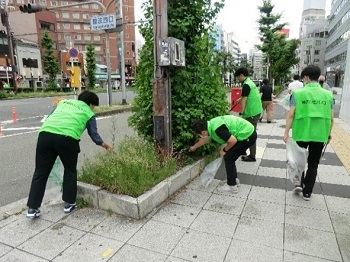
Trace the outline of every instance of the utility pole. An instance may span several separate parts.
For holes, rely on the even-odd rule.
[[[169,77],[169,67],[160,67],[160,39],[167,37],[168,31],[168,23],[167,12],[168,0],[154,0],[153,3],[154,44],[154,60],[155,62],[154,69],[153,92],[154,134],[155,141],[160,150],[163,155],[168,155],[172,153],[171,115],[171,97]]]
[[[118,55],[119,66],[120,80],[122,92],[122,105],[126,105],[127,104],[126,100],[126,96],[125,75],[125,70],[124,49],[124,34],[123,30],[117,33],[117,41],[120,43],[117,45]],[[116,0],[116,15],[117,21],[119,18],[122,22],[123,17],[123,13],[122,0]]]

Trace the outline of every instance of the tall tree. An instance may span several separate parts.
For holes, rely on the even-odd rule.
[[[58,73],[59,73],[59,64],[54,54],[54,47],[55,43],[53,39],[51,37],[48,31],[46,31],[42,34],[42,38],[41,43],[44,53],[42,59],[43,57],[44,72],[46,72],[49,76],[49,80],[48,89],[52,89],[56,90],[57,88],[56,78]]]
[[[270,81],[275,78],[276,82],[281,82],[285,76],[289,74],[291,67],[299,62],[296,52],[299,42],[299,40],[294,39],[290,40],[286,40],[285,35],[279,33],[280,30],[288,24],[279,22],[282,17],[282,14],[274,14],[273,12],[274,6],[270,0],[263,0],[263,5],[258,7],[260,12],[260,16],[258,21],[259,25],[259,33],[261,44],[256,47],[264,53],[264,61],[268,69],[268,77]]]
[[[85,83],[85,85],[87,89],[91,89],[95,88],[96,80],[96,74],[95,76],[96,68],[95,50],[95,46],[91,43],[90,42],[87,46],[86,61],[87,74],[88,83]]]
[[[211,36],[213,31],[213,22],[223,5],[223,0],[211,4],[212,0],[168,0],[168,36],[184,40],[186,49],[186,68],[175,68],[170,71],[170,77],[172,97],[172,126],[173,148],[177,150],[184,148],[195,141],[196,137],[190,130],[191,122],[197,118],[208,119],[228,112],[228,104],[225,91],[221,80],[219,67],[214,58],[214,40]],[[153,55],[153,12],[152,0],[147,0],[142,4],[147,23],[140,25],[140,31],[146,41],[140,53],[140,61],[137,68],[136,91],[138,95],[134,101],[133,114],[129,119],[130,124],[134,127],[139,134],[149,140],[153,141],[153,111],[152,86],[154,62]]]

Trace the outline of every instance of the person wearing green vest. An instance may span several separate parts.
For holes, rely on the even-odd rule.
[[[314,65],[309,65],[301,71],[301,76],[305,84],[304,88],[292,91],[290,109],[287,116],[285,130],[283,139],[285,143],[289,138],[289,132],[292,127],[292,137],[300,147],[307,148],[309,153],[307,161],[307,171],[302,173],[301,181],[295,185],[295,192],[302,192],[304,200],[309,201],[311,196],[317,175],[317,170],[324,146],[331,138],[331,132],[333,124],[333,119],[334,115],[333,110],[334,105],[332,92],[322,88],[318,82],[321,71],[319,67]]]
[[[238,68],[234,75],[237,79],[242,85],[242,93],[240,101],[242,109],[239,115],[248,121],[254,126],[254,130],[256,130],[257,124],[260,118],[263,111],[262,108],[262,104],[260,95],[259,90],[254,83],[248,76],[249,76],[247,68],[242,67]],[[244,151],[242,158],[242,161],[252,162],[256,162],[256,143],[255,143],[249,147],[250,155],[249,153],[248,157]]]
[[[208,121],[204,120],[194,120],[192,128],[194,133],[200,136],[199,141],[189,148],[190,153],[194,151],[198,148],[206,144],[209,140],[211,138],[218,143],[226,145],[220,149],[220,154],[224,159],[227,176],[227,182],[219,189],[222,191],[228,191],[234,193],[238,192],[239,181],[237,177],[237,171],[235,162],[250,146],[256,142],[257,135],[253,125],[246,120],[236,116],[230,115],[216,117]]]
[[[80,151],[79,141],[81,136],[86,128],[89,135],[95,144],[100,146],[111,152],[113,147],[103,142],[97,131],[96,119],[93,110],[94,107],[99,105],[99,98],[95,93],[88,91],[84,91],[78,96],[78,100],[71,99],[67,100],[62,100],[58,103],[56,108],[51,113],[40,128],[36,148],[35,169],[31,185],[27,203],[28,209],[26,217],[29,219],[37,218],[40,214],[39,206],[40,208],[44,195],[47,181],[51,170],[58,155],[64,165],[63,188],[62,200],[64,201],[64,213],[68,214],[74,210],[76,206],[77,184],[77,167],[78,155]]]

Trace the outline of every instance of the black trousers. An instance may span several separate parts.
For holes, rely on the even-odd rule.
[[[227,184],[230,185],[236,185],[237,171],[235,161],[250,147],[254,144],[255,144],[257,139],[257,134],[255,130],[252,135],[246,140],[241,141],[237,141],[237,142],[233,147],[228,150],[224,156],[225,165],[227,176]]]
[[[69,203],[75,203],[77,192],[77,167],[78,155],[80,151],[79,141],[69,137],[46,132],[40,132],[38,138],[36,150],[35,167],[35,171],[33,176],[30,190],[27,205],[30,208],[40,208],[43,199],[48,178],[57,156],[59,156],[64,167],[63,190],[62,200]]]
[[[308,165],[307,166],[306,176],[304,171],[302,174],[301,183],[301,184],[303,188],[303,193],[307,193],[311,194],[312,193],[315,182],[317,175],[317,171],[320,159],[324,145],[324,143],[320,142],[303,142],[297,141],[297,144],[301,147],[308,149],[309,153],[307,161]]]
[[[254,127],[255,132],[256,131],[257,125],[259,120],[261,116],[261,114],[258,115],[246,118],[245,120],[249,121]],[[249,148],[250,152],[250,155],[249,156],[253,158],[256,158],[256,143],[252,144]],[[247,152],[243,152],[244,155]]]

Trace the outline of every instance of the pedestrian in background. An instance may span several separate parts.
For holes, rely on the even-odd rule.
[[[319,75],[321,76],[318,78],[318,81],[322,88],[323,88],[329,91],[332,91],[331,87],[327,84],[325,77],[323,75]]]
[[[289,131],[292,127],[292,137],[300,147],[307,148],[309,153],[307,161],[307,171],[302,174],[300,185],[296,185],[296,191],[302,190],[304,200],[310,200],[317,175],[317,171],[323,148],[329,141],[332,128],[334,115],[333,110],[333,94],[329,91],[324,89],[319,85],[318,81],[321,71],[319,67],[314,65],[310,65],[303,69],[301,76],[305,84],[304,88],[295,90],[292,92],[290,108],[286,120],[286,125],[283,139],[285,143],[289,137]]]
[[[268,79],[263,79],[263,84],[260,89],[260,93],[262,104],[262,111],[263,109],[260,119],[260,121],[261,123],[264,115],[265,110],[266,111],[267,119],[267,123],[271,123],[273,115],[273,89],[271,84],[270,84]]]
[[[235,162],[250,146],[256,142],[257,136],[253,125],[248,121],[236,116],[230,115],[225,115],[214,118],[208,121],[204,120],[195,120],[192,128],[195,134],[199,135],[200,137],[199,141],[188,149],[191,153],[198,148],[206,144],[211,137],[215,141],[221,144],[227,144],[220,149],[220,154],[224,159],[227,176],[227,182],[220,189],[220,191],[228,191],[234,193],[238,193],[239,180],[237,177],[237,171]]]
[[[293,90],[295,90],[299,89],[303,87],[303,83],[300,81],[299,80],[299,75],[295,74],[293,77],[293,81],[288,85],[288,93],[291,94]]]
[[[101,146],[111,152],[112,147],[104,143],[97,130],[96,119],[93,110],[94,107],[99,105],[99,97],[94,93],[87,90],[78,95],[78,100],[71,99],[69,100],[61,100],[55,109],[47,118],[41,127],[39,132],[36,149],[35,168],[27,203],[28,209],[27,214],[27,218],[32,219],[40,215],[40,209],[44,195],[47,181],[51,170],[57,157],[59,156],[64,166],[63,186],[63,192],[62,199],[64,202],[64,213],[70,213],[76,208],[77,182],[77,167],[78,155],[80,151],[79,141],[81,136],[86,128],[89,135],[96,145]]]
[[[249,76],[247,68],[242,67],[237,69],[234,76],[242,85],[242,93],[240,101],[242,110],[239,114],[243,118],[250,122],[254,126],[254,130],[256,130],[257,124],[260,118],[262,111],[262,106],[260,94],[258,89],[252,80],[247,76]],[[250,154],[241,156],[242,161],[252,162],[256,162],[256,142],[249,147]]]

